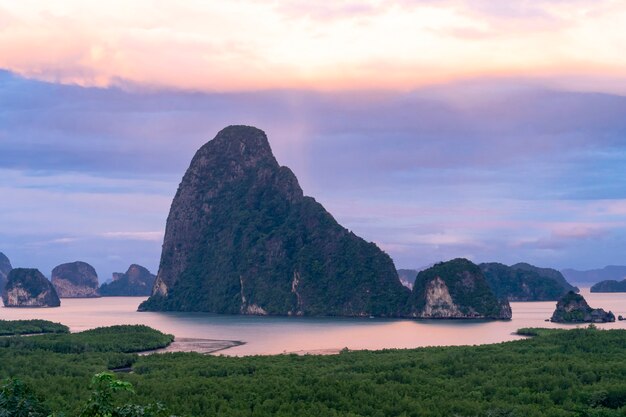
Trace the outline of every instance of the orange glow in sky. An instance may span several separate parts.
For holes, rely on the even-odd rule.
[[[543,0],[507,1],[493,0],[353,1],[314,2],[299,0],[262,2],[249,0],[207,1],[108,0],[104,1],[69,0],[54,2],[0,0],[0,67],[30,77],[56,82],[101,86],[126,85],[210,91],[254,90],[274,88],[308,88],[324,90],[363,88],[370,89],[409,89],[438,82],[477,77],[525,77],[543,79],[566,88],[581,88],[626,93],[626,3],[619,1]]]

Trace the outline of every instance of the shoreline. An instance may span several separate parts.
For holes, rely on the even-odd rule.
[[[188,353],[193,352],[206,355],[211,354],[246,344],[246,342],[233,340],[207,339],[201,338],[176,338],[167,347],[138,352],[136,352],[137,355],[144,356],[153,354],[172,353],[176,353],[183,352]]]

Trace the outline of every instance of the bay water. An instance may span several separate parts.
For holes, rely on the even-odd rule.
[[[294,353],[333,353],[345,348],[352,350],[363,349],[373,350],[393,348],[411,348],[427,346],[472,345],[503,342],[522,338],[514,334],[517,329],[527,327],[571,328],[585,324],[558,324],[544,321],[554,312],[556,302],[512,302],[513,319],[508,321],[466,320],[409,320],[411,319],[278,317],[222,315],[204,313],[152,312],[136,312],[137,306],[147,297],[104,297],[95,299],[62,299],[61,308],[10,308],[0,307],[0,319],[8,320],[23,319],[44,319],[65,324],[74,332],[104,326],[119,324],[144,324],[180,338],[220,339],[241,341],[245,344],[218,352],[225,355],[244,355]],[[616,315],[626,316],[626,293],[590,293],[588,289],[582,289],[581,293],[592,307],[610,310]],[[596,325],[603,329],[626,328],[626,320]]]

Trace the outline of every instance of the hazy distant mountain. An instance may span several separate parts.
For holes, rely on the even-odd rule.
[[[410,289],[414,288],[413,287],[414,282],[419,271],[415,269],[398,269],[397,271],[401,284]]]
[[[180,184],[169,213],[158,275],[152,296],[139,307],[144,310],[202,311],[235,314],[374,316],[397,316],[404,313],[410,291],[400,284],[392,259],[373,243],[367,242],[343,227],[314,199],[304,195],[293,172],[277,163],[264,131],[248,126],[230,126],[219,132],[216,137],[198,150]]]
[[[598,281],[611,280],[620,281],[626,278],[626,266],[616,265],[612,265],[599,269],[585,270],[583,271],[571,269],[565,269],[561,271],[567,280],[578,285],[590,285],[600,282]]]
[[[408,288],[412,289],[417,275],[419,272],[429,268],[435,264],[431,264],[415,269],[398,269],[397,271],[401,284]]]

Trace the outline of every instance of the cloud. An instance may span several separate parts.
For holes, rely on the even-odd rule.
[[[129,5],[118,0],[103,2],[70,0],[62,3],[28,4],[16,3],[6,4],[0,14],[0,66],[29,77],[42,80],[87,86],[119,86],[145,89],[164,88],[211,92],[296,88],[324,90],[375,88],[409,89],[436,83],[482,76],[530,76],[542,79],[547,83],[564,83],[572,88],[582,78],[611,92],[622,91],[626,61],[620,57],[624,40],[623,25],[626,9],[623,4],[606,2],[522,1],[364,1],[308,2],[289,0],[267,3],[253,1],[173,3],[138,0]],[[609,85],[602,85],[608,76],[615,78]]]
[[[380,10],[380,6],[373,2],[346,0],[342,0],[331,2],[325,2],[313,3],[302,0],[289,0],[276,3],[275,10],[279,13],[290,19],[301,19],[304,17],[314,21],[330,21],[344,19],[356,19],[375,15]]]
[[[163,238],[163,231],[149,231],[147,232],[106,232],[101,234],[102,237],[109,239],[134,240],[162,242]]]
[[[36,261],[44,271],[65,260],[86,259],[106,275],[136,262],[157,269],[163,230],[171,200],[194,152],[225,125],[239,123],[256,125],[266,131],[278,161],[294,170],[306,194],[316,197],[345,227],[388,250],[398,267],[411,267],[466,255],[477,261],[532,262],[549,266],[591,267],[622,263],[625,242],[626,160],[626,98],[615,95],[554,91],[527,80],[476,80],[402,92],[382,91],[318,92],[295,90],[237,93],[188,93],[168,90],[130,91],[118,88],[88,88],[38,82],[0,71],[0,87],[6,100],[0,101],[0,195],[11,196],[0,207],[0,249],[24,266]]]
[[[75,242],[79,240],[78,238],[70,237],[64,237],[62,238],[53,239],[53,240],[49,242],[54,244],[58,243],[71,243]]]

